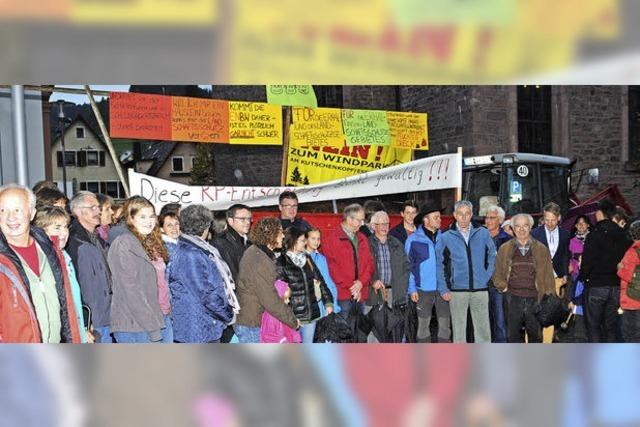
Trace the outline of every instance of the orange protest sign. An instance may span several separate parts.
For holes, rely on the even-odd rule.
[[[228,143],[229,139],[229,101],[181,97],[172,97],[172,112],[171,116],[172,140],[177,141],[206,142]]]

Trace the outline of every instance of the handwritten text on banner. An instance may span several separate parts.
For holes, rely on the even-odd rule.
[[[404,192],[427,191],[460,187],[462,180],[462,161],[461,154],[455,153],[426,158],[395,166],[321,184],[301,187],[279,187],[189,186],[137,173],[129,169],[129,181],[132,194],[148,198],[158,210],[167,203],[178,202],[184,206],[192,204],[204,204],[208,209],[223,210],[236,203],[242,203],[252,207],[267,206],[274,206],[278,204],[278,195],[287,189],[296,192],[300,203],[347,199]]]

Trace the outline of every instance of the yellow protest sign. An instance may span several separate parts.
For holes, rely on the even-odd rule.
[[[263,145],[282,145],[282,107],[278,105],[272,105],[265,103],[229,101],[229,144],[236,144]]]
[[[427,113],[417,113],[395,112],[388,111],[386,114],[389,127],[392,147],[417,150],[429,150],[427,123]]]
[[[347,145],[351,146],[360,145],[389,145],[391,141],[389,127],[387,120],[386,112],[378,110],[364,110],[342,109],[342,117],[343,129]]]
[[[311,185],[351,176],[370,171],[411,161],[413,151],[381,146],[351,146],[344,145],[340,148],[331,146],[319,147],[301,147],[291,144],[289,148],[287,160],[288,172],[286,184],[295,186],[304,185]]]
[[[266,87],[268,103],[286,106],[300,106],[312,108],[317,108],[317,99],[312,85],[267,85]]]
[[[315,109],[300,107],[294,107],[292,110],[292,116],[293,122],[290,128],[290,144],[297,147],[306,147],[310,146],[319,147],[331,146],[336,147],[341,147],[344,143],[344,137],[342,129],[341,110],[333,108],[319,108]]]

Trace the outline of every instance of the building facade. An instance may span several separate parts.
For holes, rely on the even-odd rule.
[[[108,195],[116,199],[125,199],[126,197],[122,184],[120,183],[116,167],[103,140],[99,138],[86,121],[80,115],[68,125],[64,132],[65,149],[63,154],[61,137],[57,136],[53,141],[51,151],[52,179],[58,184],[59,188],[63,188],[63,161],[66,165],[66,174],[68,194],[69,198],[75,191],[84,190]]]

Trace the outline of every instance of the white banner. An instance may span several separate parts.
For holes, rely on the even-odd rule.
[[[140,195],[151,201],[157,209],[168,203],[179,203],[185,206],[191,204],[202,204],[212,210],[224,210],[234,204],[242,203],[251,207],[274,206],[278,204],[278,195],[287,190],[296,192],[300,203],[346,199],[389,194],[457,188],[462,185],[462,153],[455,153],[426,158],[313,186],[293,187],[188,186],[138,173],[129,168],[129,183],[132,195]]]

